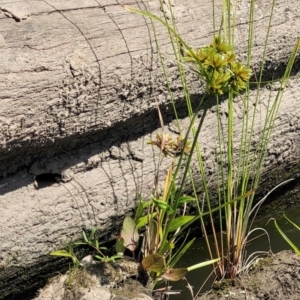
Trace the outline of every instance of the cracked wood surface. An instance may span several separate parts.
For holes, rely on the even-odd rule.
[[[156,153],[146,142],[159,126],[155,104],[155,100],[160,104],[167,131],[176,136],[171,104],[159,64],[149,21],[140,16],[130,13],[114,0],[82,1],[0,1],[0,221],[0,235],[1,253],[0,294],[9,297],[23,290],[33,289],[51,273],[60,269],[60,261],[50,260],[48,252],[64,246],[70,239],[80,236],[81,229],[99,225],[103,236],[109,238],[115,222],[119,222],[123,214],[135,206],[138,191],[146,196],[151,192],[156,162]],[[263,178],[267,187],[272,187],[284,178],[283,170],[289,169],[289,176],[294,176],[299,170],[299,165],[293,161],[299,158],[300,109],[298,103],[300,82],[298,78],[293,78],[284,97],[265,165],[268,175]],[[287,58],[299,34],[300,22],[300,11],[295,0],[277,2],[271,33],[265,77],[277,76],[281,73]],[[211,4],[203,1],[175,1],[176,21],[180,32],[193,47],[210,43],[212,35]],[[172,87],[184,129],[188,123],[181,94],[182,87],[177,74],[175,64],[170,57],[171,49],[165,30],[159,30],[158,36],[166,59]],[[204,129],[200,138],[204,147],[204,161],[209,174],[213,173],[216,135],[215,104],[207,102],[210,107]],[[261,55],[265,28],[270,9],[267,1],[256,1],[256,26],[253,59],[253,70],[257,68]],[[236,41],[237,51],[244,60],[247,37],[247,6],[244,1],[239,6]],[[61,174],[62,183],[47,183],[43,186],[36,186],[35,179],[38,174]],[[194,74],[188,74],[191,81],[191,90],[195,103],[203,90]],[[120,1],[121,4],[144,8],[147,1]],[[152,11],[161,15],[158,1],[149,1]],[[262,95],[261,114],[269,95],[267,88]],[[242,104],[237,102],[236,108],[237,118],[242,115]],[[255,132],[260,133],[260,124],[258,119]],[[294,74],[300,69],[298,59]],[[38,268],[42,263],[44,268],[41,273]],[[224,102],[224,116],[227,102]]]
[[[57,143],[63,145],[68,138],[80,136],[80,145],[88,142],[87,135],[92,132],[98,132],[124,121],[135,118],[155,109],[155,100],[164,105],[170,104],[161,70],[158,66],[156,51],[149,21],[142,17],[128,12],[116,1],[90,1],[8,1],[0,4],[0,62],[0,97],[1,101],[0,118],[0,171],[3,175],[14,172],[18,167],[27,166],[43,152],[44,147]],[[287,57],[297,37],[299,25],[299,9],[292,7],[293,1],[280,1],[275,15],[268,53],[273,70]],[[210,42],[212,37],[211,8],[209,4],[204,5],[186,1],[175,4],[178,27],[183,35],[190,44],[196,47]],[[238,21],[236,43],[242,57],[245,53],[247,21],[245,9],[241,8],[238,14]],[[269,13],[269,5],[257,1],[257,29],[265,27]],[[260,59],[263,36],[255,33],[254,64]],[[161,30],[158,35],[161,42],[163,53],[171,53],[166,30]],[[171,81],[175,94],[175,99],[179,99],[181,85],[174,71]],[[126,1],[121,3],[143,8],[146,4],[142,2]],[[157,1],[150,1],[150,6],[155,13],[161,14]],[[191,88],[191,93],[199,93],[199,86],[195,81]],[[170,59],[167,68],[173,73],[175,63]],[[10,18],[3,13],[10,13]]]

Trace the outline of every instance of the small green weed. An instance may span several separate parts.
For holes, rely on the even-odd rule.
[[[98,253],[94,256],[99,260],[105,262],[116,261],[114,260],[118,259],[122,257],[120,255],[116,255],[110,256],[105,255],[103,251],[107,251],[108,250],[107,247],[101,246],[100,247],[99,241],[95,236],[97,229],[95,226],[91,231],[89,236],[86,235],[85,231],[82,232],[84,241],[80,242],[76,242],[73,244],[78,245],[86,245],[91,247]]]
[[[97,253],[94,257],[101,261],[106,262],[114,261],[121,258],[123,256],[117,255],[109,256],[105,255],[103,251],[107,251],[107,248],[103,246],[100,246],[99,241],[95,236],[97,229],[95,226],[87,237],[87,235],[85,231],[82,232],[83,237],[83,241],[73,242],[69,242],[67,248],[68,246],[68,251],[66,250],[56,250],[51,252],[50,255],[54,256],[65,257],[72,259],[72,261],[75,267],[78,267],[80,264],[80,262],[74,253],[74,246],[77,245],[85,245],[89,246],[94,249]]]
[[[55,256],[62,257],[66,257],[71,259],[73,263],[74,266],[77,267],[79,266],[80,262],[74,253],[74,244],[71,242],[69,242],[67,246],[68,247],[68,251],[63,249],[64,250],[56,250],[51,252],[50,255]]]

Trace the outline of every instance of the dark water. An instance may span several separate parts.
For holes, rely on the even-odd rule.
[[[208,253],[204,239],[197,239],[192,246],[183,257],[176,267],[188,267],[192,265],[209,259]],[[269,218],[268,219],[261,218],[256,220],[253,227],[260,227],[266,229],[269,235],[272,253],[276,253],[280,251],[290,249],[290,247],[277,231],[273,221],[268,222]],[[196,293],[208,277],[212,274],[212,266],[206,267],[189,272],[186,277],[190,285],[193,286],[194,293]],[[273,216],[275,217],[279,226],[290,239],[300,248],[300,231],[294,228],[281,214]],[[263,231],[258,231],[250,237],[256,238],[251,241],[247,247],[247,253],[253,253],[256,251],[269,251],[270,248],[267,236],[265,235],[258,237]],[[172,290],[181,290],[181,294],[170,296],[170,300],[187,300],[192,299],[190,293],[186,287],[186,282],[182,280],[182,281],[171,283],[172,287]],[[299,226],[300,224],[300,206],[293,208],[285,213],[286,216]],[[209,290],[213,280],[213,275],[201,291],[202,292]]]

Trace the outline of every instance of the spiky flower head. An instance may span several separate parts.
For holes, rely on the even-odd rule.
[[[213,44],[212,42],[211,47],[215,49],[218,53],[223,54],[225,54],[232,50],[232,46],[228,44],[223,40],[222,40],[220,36],[215,36],[214,39]]]
[[[175,146],[175,143],[173,139],[169,134],[157,133],[156,132],[156,137],[154,140],[150,140],[146,143],[148,144],[157,146],[160,150],[165,156],[170,156],[173,154]]]
[[[220,55],[216,53],[209,55],[205,61],[204,64],[207,68],[207,69],[211,69],[213,71],[215,70],[219,72],[223,70],[227,65],[227,60],[226,62],[225,57]]]
[[[232,88],[236,91],[238,91],[242,90],[246,88],[246,84],[249,80],[251,75],[251,70],[239,62],[234,62],[230,65],[233,76],[232,80],[230,84]]]
[[[193,68],[206,83],[206,90],[212,93],[219,94],[223,94],[230,91],[230,90],[236,93],[246,88],[247,84],[251,75],[251,70],[240,62],[236,60],[236,57],[232,46],[225,42],[220,36],[215,36],[212,44],[203,47],[197,50],[192,50],[186,51],[185,61],[188,62],[193,63]]]
[[[191,147],[191,141],[189,140],[185,141],[185,140],[182,136],[178,136],[177,139],[175,150],[175,154],[179,155],[183,151],[184,154],[188,155],[190,153]]]
[[[177,137],[176,142],[169,134],[157,133],[156,134],[156,138],[147,142],[147,144],[153,145],[158,147],[162,153],[166,156],[177,156],[181,154],[182,152],[187,155],[190,151],[191,147],[191,143],[188,139],[185,143],[185,139],[180,136]]]
[[[207,82],[207,90],[208,92],[221,95],[228,90],[228,83],[231,77],[230,73],[226,72],[224,73],[220,73],[216,71],[214,71],[213,75],[210,81],[211,82]]]

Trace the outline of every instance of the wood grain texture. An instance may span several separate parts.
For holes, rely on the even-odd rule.
[[[166,105],[170,103],[161,69],[158,67],[155,43],[152,36],[150,22],[141,16],[129,12],[115,1],[91,1],[8,1],[1,4],[0,35],[2,39],[2,46],[0,50],[0,136],[1,170],[5,173],[13,172],[18,167],[30,164],[34,157],[33,151],[38,158],[43,147],[58,142],[63,143],[69,137],[81,135],[80,144],[86,144],[85,134],[104,130],[126,120],[145,114],[155,107],[155,100]],[[297,36],[299,26],[299,11],[291,6],[293,2],[279,1],[275,11],[274,24],[271,33],[268,55],[270,59],[268,68],[273,72],[288,55]],[[195,47],[209,43],[213,34],[211,5],[195,1],[182,1],[174,7],[179,30],[189,43]],[[257,64],[260,58],[264,37],[263,31],[267,23],[270,8],[268,4],[258,1],[256,5],[256,27],[253,65]],[[242,4],[238,13],[236,42],[240,55],[244,57],[247,37],[247,6]],[[171,77],[171,83],[175,93],[175,99],[179,99],[181,85],[175,72],[174,63],[169,59],[168,70],[175,74]],[[158,26],[158,34],[163,53],[171,53],[166,30]],[[122,4],[145,8],[146,2],[123,1]],[[151,10],[155,13],[162,15],[157,1],[150,1]],[[19,22],[4,15],[4,10],[21,19],[26,18]],[[191,93],[199,93],[199,84],[192,84]],[[27,157],[26,161],[20,159],[20,154]],[[12,165],[6,161],[15,161]]]

